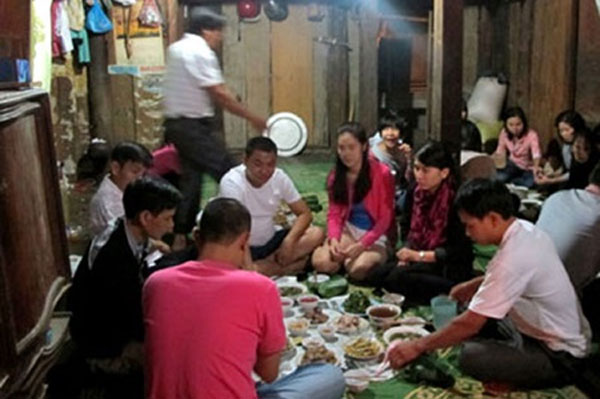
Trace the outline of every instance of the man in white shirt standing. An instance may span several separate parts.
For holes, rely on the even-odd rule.
[[[311,225],[312,213],[287,174],[276,166],[277,158],[277,148],[273,141],[266,137],[254,137],[246,144],[244,163],[231,169],[222,179],[220,183],[219,196],[237,199],[248,208],[252,219],[250,237],[250,246],[252,259],[258,271],[267,275],[297,274],[303,270],[310,253],[323,242],[324,236],[322,229]],[[290,229],[277,229],[273,219],[281,203],[285,202],[297,217]]]
[[[169,46],[167,57],[167,68],[163,84],[165,123],[165,139],[177,148],[182,168],[180,186],[184,199],[177,211],[175,219],[175,238],[172,249],[182,249],[186,243],[186,234],[190,232],[194,224],[200,200],[202,175],[206,171],[218,181],[236,163],[227,152],[223,143],[215,133],[215,103],[230,112],[246,119],[260,132],[266,128],[265,119],[253,114],[230,93],[225,84],[215,51],[220,47],[222,40],[222,30],[226,21],[224,17],[203,7],[195,7],[190,12],[188,28],[182,39]]]
[[[501,182],[482,179],[474,179],[464,184],[458,191],[455,204],[468,236],[479,244],[494,244],[499,246],[498,251],[489,264],[485,275],[453,287],[449,295],[460,302],[469,303],[468,309],[442,329],[426,337],[408,342],[394,341],[388,349],[386,356],[393,367],[398,368],[427,352],[440,348],[463,343],[460,358],[460,366],[463,371],[487,384],[504,389],[542,387],[565,382],[563,377],[574,377],[572,371],[590,351],[590,327],[582,313],[573,287],[550,238],[545,233],[528,222],[514,217],[511,194]]]

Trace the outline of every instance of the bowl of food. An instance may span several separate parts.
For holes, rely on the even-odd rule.
[[[324,324],[326,325],[321,325],[318,329],[319,332],[323,338],[327,341],[332,341],[336,338],[335,334],[336,330],[334,326],[329,324]]]
[[[333,324],[335,327],[337,332],[342,334],[351,335],[357,334],[362,332],[366,330],[369,326],[368,321],[360,317],[353,315],[346,314],[340,316],[334,320]]]
[[[318,304],[319,298],[318,296],[310,294],[306,294],[308,295],[302,295],[298,298],[298,302],[301,308],[306,312],[306,311],[310,311],[316,308]]]
[[[324,345],[312,345],[307,347],[305,352],[300,362],[300,365],[313,364],[322,363],[326,363],[335,365],[339,365],[339,360],[333,351],[329,349]]]
[[[292,320],[287,323],[287,328],[291,335],[296,336],[305,336],[309,328],[310,324],[309,320],[305,318],[298,318],[293,320]]]
[[[398,306],[390,304],[383,304],[379,305],[374,305],[369,307],[366,312],[372,324],[380,327],[389,324],[398,317],[401,313],[401,308]]]
[[[403,295],[395,293],[387,293],[382,296],[382,301],[385,303],[394,305],[398,306],[402,306],[405,300],[405,298]]]
[[[306,293],[307,289],[304,285],[296,283],[284,283],[278,285],[278,289],[281,297],[286,297],[295,298],[305,293]]]
[[[345,312],[348,313],[360,315],[364,315],[366,310],[371,304],[369,297],[362,291],[355,291],[350,293],[346,300],[342,303],[342,307]]]
[[[353,369],[345,372],[344,375],[346,385],[348,390],[354,393],[359,393],[365,390],[369,386],[370,378],[370,374],[363,369]]]
[[[292,298],[286,297],[282,297],[281,299],[281,303],[284,316],[285,315],[287,315],[291,311],[294,304],[294,300]]]
[[[351,359],[362,361],[369,361],[377,359],[383,354],[384,350],[383,345],[377,340],[373,338],[359,337],[348,341],[344,347],[344,353]]]
[[[308,336],[302,340],[302,345],[307,349],[311,347],[316,347],[324,345],[324,339],[318,336]]]
[[[429,335],[429,331],[419,326],[397,326],[389,329],[384,332],[383,337],[384,342],[389,345],[392,341],[400,340],[407,341],[417,339]]]

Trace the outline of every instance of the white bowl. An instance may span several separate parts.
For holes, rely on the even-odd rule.
[[[405,300],[405,298],[403,295],[395,293],[387,293],[382,296],[382,301],[385,303],[400,306],[402,306]]]
[[[309,275],[308,279],[307,280],[308,283],[313,283],[319,284],[329,280],[330,278],[330,276],[326,274],[316,274],[314,275]]]
[[[335,326],[329,324],[326,324],[319,326],[318,330],[321,335],[325,340],[330,341],[334,339],[336,330]]]
[[[393,341],[398,339],[403,340],[410,340],[415,339],[429,335],[429,331],[419,326],[397,326],[389,329],[384,332],[383,337],[384,342],[389,345]],[[406,337],[404,338],[397,337],[400,335]]]
[[[296,319],[290,320],[287,324],[288,329],[291,335],[296,336],[302,336],[306,335],[310,325],[310,321],[305,318],[298,318]]]
[[[301,308],[305,311],[307,311],[312,310],[316,308],[318,304],[319,298],[318,296],[310,294],[306,295],[302,295],[298,298],[298,302]]]
[[[373,305],[367,308],[366,312],[373,325],[378,326],[383,326],[388,323],[389,323],[401,315],[401,309],[399,306],[390,304],[382,304],[380,305]]]
[[[344,375],[346,385],[351,392],[358,393],[364,391],[368,387],[369,383],[370,377],[369,373],[364,370],[358,369],[353,369],[345,372]]]
[[[294,301],[292,298],[286,297],[281,297],[281,302],[283,313],[285,314],[289,311],[291,310],[294,305]]]

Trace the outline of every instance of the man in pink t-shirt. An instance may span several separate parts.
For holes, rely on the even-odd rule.
[[[279,294],[275,282],[257,273],[240,269],[249,262],[249,247],[250,215],[244,206],[234,199],[220,198],[210,202],[204,210],[195,235],[200,254],[198,261],[191,261],[176,267],[155,272],[146,282],[143,295],[144,317],[146,332],[145,343],[148,399],[180,398],[213,398],[217,399],[270,397],[274,395],[279,398],[340,398],[344,388],[343,377],[339,369],[330,365],[316,365],[300,368],[295,372],[277,381],[281,353],[287,343]],[[256,386],[251,374],[253,370],[265,383]]]

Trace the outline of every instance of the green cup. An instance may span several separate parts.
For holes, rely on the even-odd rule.
[[[446,295],[441,295],[435,297],[431,299],[431,305],[433,316],[433,323],[436,330],[438,330],[442,328],[450,322],[457,314],[457,302],[452,299]]]

